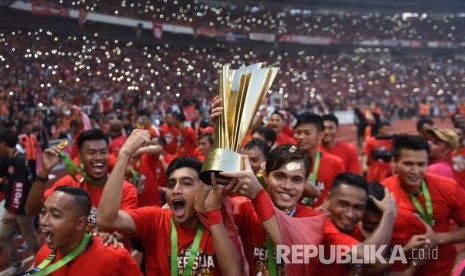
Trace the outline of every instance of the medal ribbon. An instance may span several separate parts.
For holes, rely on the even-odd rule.
[[[199,248],[200,241],[203,233],[203,224],[200,224],[196,232],[194,240],[191,246],[188,262],[183,275],[187,276],[191,275],[193,264],[198,252]],[[171,219],[171,275],[178,276],[178,252],[177,233],[173,219]]]
[[[321,156],[321,153],[318,151],[316,155],[315,160],[312,171],[311,178],[310,180],[313,185],[316,185],[317,176],[319,168]]]
[[[312,172],[310,176],[310,183],[316,186],[317,176],[320,164],[321,155],[320,151],[317,151],[317,152],[313,166]],[[305,205],[309,205],[312,204],[312,200],[308,197],[303,197],[301,203]]]
[[[411,195],[410,195],[413,205],[415,206],[423,220],[430,225],[434,224],[433,223],[433,210],[431,198],[429,191],[426,185],[425,181],[423,181],[422,184],[422,194],[423,192],[425,198],[426,212],[425,211],[420,203],[416,198],[415,196]]]
[[[67,254],[67,255],[57,262],[49,266],[50,262],[55,258],[56,254],[56,249],[43,261],[33,270],[38,271],[32,274],[36,276],[40,276],[47,275],[57,270],[78,256],[85,249],[89,242],[91,237],[90,233],[86,233],[85,236],[77,248],[76,248],[71,252]]]

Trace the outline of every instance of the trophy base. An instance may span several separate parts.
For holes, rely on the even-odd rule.
[[[242,170],[242,159],[241,155],[233,151],[221,148],[215,148],[207,155],[199,176],[202,182],[207,185],[211,185],[211,172],[215,173],[215,177],[218,184],[222,184],[224,185],[229,182],[229,178],[223,177],[219,173],[224,171],[233,172],[238,172]]]

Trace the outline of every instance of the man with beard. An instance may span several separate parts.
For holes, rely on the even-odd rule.
[[[150,141],[149,132],[141,130],[134,130],[122,147],[116,166],[105,187],[98,211],[97,220],[98,224],[104,227],[114,229],[126,235],[130,235],[140,239],[145,249],[146,259],[146,270],[149,275],[187,275],[196,274],[209,275],[239,275],[241,268],[239,255],[224,227],[219,209],[226,194],[218,197],[218,189],[214,188],[216,198],[211,197],[205,200],[205,207],[208,211],[209,228],[204,228],[203,224],[194,211],[195,196],[200,188],[199,172],[203,163],[191,158],[181,157],[172,161],[167,170],[167,184],[166,197],[169,209],[162,209],[157,206],[145,207],[130,211],[119,210],[119,203],[122,197],[124,170],[132,155],[145,143]]]

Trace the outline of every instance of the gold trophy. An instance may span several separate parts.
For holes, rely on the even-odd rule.
[[[238,152],[246,135],[254,117],[260,105],[264,100],[271,85],[278,71],[278,68],[261,68],[262,64],[258,63],[235,70],[231,69],[229,65],[224,65],[219,74],[219,96],[222,100],[223,106],[223,113],[215,123],[215,140],[213,150],[207,155],[200,174],[200,179],[207,185],[211,185],[211,173],[214,172],[217,179],[221,179],[219,173],[223,171],[238,171],[242,170],[242,160],[241,156]]]

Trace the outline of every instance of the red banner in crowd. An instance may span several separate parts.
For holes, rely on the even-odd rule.
[[[69,9],[64,7],[58,6],[52,4],[40,3],[36,3],[34,2],[31,4],[32,14],[39,15],[50,16],[54,16],[69,17],[70,13]]]
[[[185,106],[181,109],[183,109],[184,116],[186,117],[186,121],[191,121],[193,117],[195,110],[195,105],[191,104],[193,105]]]
[[[153,21],[153,35],[156,40],[160,40],[162,39],[163,31],[163,23],[158,21]]]
[[[195,29],[195,35],[198,36],[204,36],[213,38],[226,36],[225,35],[222,31],[220,31],[214,28],[203,27],[199,27]]]

